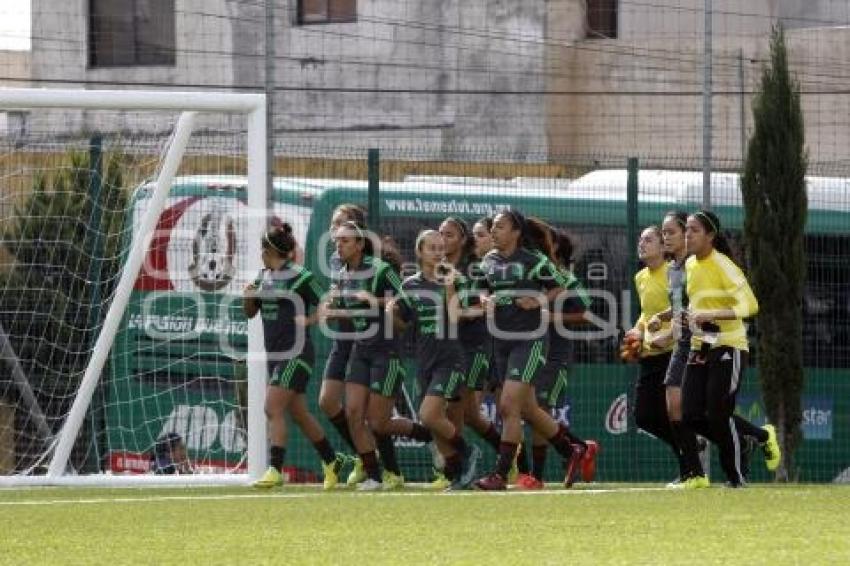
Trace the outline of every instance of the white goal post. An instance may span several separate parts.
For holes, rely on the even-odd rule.
[[[193,130],[197,113],[219,113],[244,115],[246,119],[247,189],[247,206],[254,218],[265,218],[267,173],[266,150],[266,108],[264,95],[202,92],[94,91],[59,89],[0,89],[0,111],[39,109],[66,109],[144,111],[166,111],[179,113],[179,119],[157,174],[152,195],[126,258],[104,321],[67,417],[52,442],[52,453],[46,475],[20,475],[0,476],[0,485],[100,485],[107,486],[142,484],[245,484],[262,474],[266,466],[266,425],[263,410],[265,391],[265,363],[261,355],[248,356],[247,447],[247,473],[220,474],[152,475],[145,474],[125,475],[102,473],[77,476],[69,466],[69,459],[124,314],[133,287]],[[247,266],[260,269],[260,243],[264,222],[246,222]],[[248,351],[253,354],[262,351],[262,322],[255,318],[248,325]]]

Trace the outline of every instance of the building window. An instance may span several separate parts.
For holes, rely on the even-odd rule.
[[[330,23],[336,23],[355,22],[357,18],[356,0],[298,0],[297,5],[297,20],[299,25]]]
[[[89,66],[94,67],[175,65],[175,0],[89,0]]]
[[[587,39],[602,38],[617,38],[618,6],[618,0],[586,0],[587,12]]]

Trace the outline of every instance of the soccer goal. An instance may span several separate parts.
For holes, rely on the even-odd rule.
[[[0,375],[0,485],[90,485],[216,483],[242,484],[261,474],[266,464],[264,401],[265,364],[261,354],[262,329],[260,320],[246,322],[241,314],[241,291],[260,268],[260,240],[266,217],[265,99],[263,95],[219,93],[0,89],[0,164],[0,349],[4,368]]]

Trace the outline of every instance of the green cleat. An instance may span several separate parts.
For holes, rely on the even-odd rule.
[[[434,479],[430,484],[430,488],[436,490],[445,490],[452,484],[446,477],[443,472],[436,472]]]
[[[709,479],[705,476],[693,476],[680,484],[682,489],[688,490],[697,489],[704,489],[710,487],[710,483]]]
[[[765,456],[765,462],[766,466],[769,471],[774,471],[778,468],[781,458],[781,450],[778,442],[775,428],[773,425],[767,424],[761,428],[766,431],[768,435],[768,439],[765,443],[761,445]]]
[[[366,474],[361,458],[355,458],[353,468],[348,477],[346,483],[349,486],[354,486],[360,483],[366,479]]]
[[[322,463],[323,475],[324,475],[323,484],[323,490],[332,490],[339,484],[339,474],[345,462],[345,457],[341,454],[337,454],[335,459],[329,463]]]
[[[266,489],[283,486],[283,477],[281,473],[273,467],[269,467],[260,479],[251,484],[256,488]]]
[[[383,488],[386,490],[396,490],[404,488],[404,479],[402,475],[398,475],[388,471],[384,471],[382,478],[383,482]]]

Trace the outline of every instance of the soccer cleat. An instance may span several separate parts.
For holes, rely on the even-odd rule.
[[[581,460],[581,476],[583,481],[587,483],[592,482],[595,477],[596,469],[597,465],[596,461],[597,455],[600,451],[600,445],[595,440],[587,440],[586,443],[587,447],[586,451]]]
[[[775,428],[773,425],[767,424],[761,428],[766,431],[768,435],[768,439],[762,446],[765,457],[765,462],[766,466],[769,471],[774,471],[778,468],[781,458],[781,450],[778,442]]]
[[[348,477],[346,483],[349,486],[354,486],[359,484],[365,480],[367,476],[361,459],[359,458],[354,458],[354,463],[353,468]]]
[[[279,487],[283,485],[283,477],[281,473],[273,467],[269,467],[260,479],[259,479],[252,484],[255,488],[269,489],[270,488]]]
[[[529,474],[521,474],[517,479],[516,484],[517,488],[521,490],[540,490],[544,489],[544,485],[542,481]]]
[[[334,460],[329,463],[322,463],[323,475],[324,475],[323,484],[323,489],[328,490],[334,489],[339,484],[339,474],[344,464],[345,458],[342,454],[337,454]]]
[[[439,471],[435,473],[435,478],[430,482],[430,487],[435,490],[444,490],[450,487],[452,483],[443,473]]]
[[[492,473],[474,482],[474,487],[479,490],[486,491],[502,491],[507,489],[506,479],[496,473]]]
[[[383,484],[376,480],[369,478],[357,483],[357,491],[377,491],[383,489]]]
[[[689,490],[694,489],[702,489],[710,487],[710,482],[706,476],[694,476],[686,480],[681,484],[683,489]]]
[[[402,489],[404,486],[404,476],[390,472],[385,470],[382,476],[383,482],[383,486],[385,490],[393,490]]]
[[[565,473],[564,484],[565,488],[571,488],[575,481],[575,477],[578,472],[586,450],[584,446],[576,444],[572,444],[572,453],[565,463]]]
[[[681,478],[676,478],[676,479],[672,481],[665,486],[668,489],[682,489],[684,485],[684,480]]]

